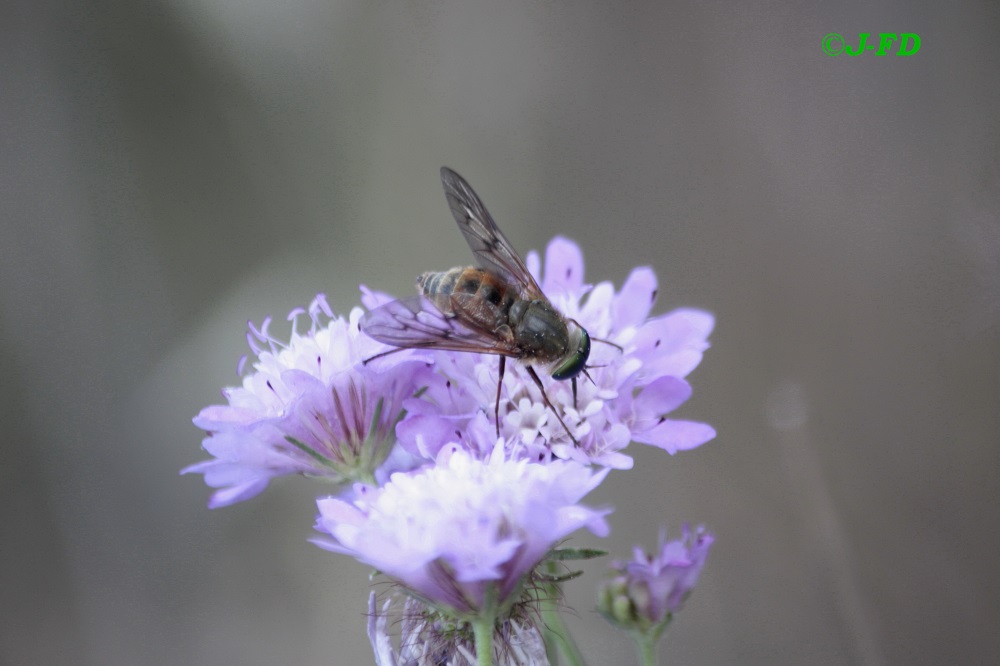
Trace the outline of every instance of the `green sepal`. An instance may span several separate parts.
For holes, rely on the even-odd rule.
[[[537,572],[535,575],[538,580],[548,583],[557,584],[577,578],[583,574],[583,571],[573,571],[565,574],[557,575]]]
[[[303,442],[291,436],[285,436],[285,440],[292,444],[311,457],[323,465],[336,470],[338,465],[332,459],[328,458]]]
[[[567,548],[563,549],[553,549],[547,554],[546,559],[552,561],[560,561],[583,560],[592,559],[608,555],[608,552],[600,549],[583,548],[579,549],[573,548]]]

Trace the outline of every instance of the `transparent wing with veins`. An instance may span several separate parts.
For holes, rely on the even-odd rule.
[[[430,301],[422,296],[413,296],[384,304],[365,314],[360,321],[361,329],[373,339],[395,347],[430,349],[491,354],[518,357],[518,351],[512,342],[499,337],[494,332],[478,327],[471,318],[445,315]],[[467,295],[456,295],[452,302],[459,312],[469,304],[466,299]]]
[[[447,167],[441,167],[441,176],[447,201],[454,217],[473,253],[479,266],[517,288],[521,297],[527,300],[544,298],[543,293],[520,257],[510,244],[470,185],[459,175]]]

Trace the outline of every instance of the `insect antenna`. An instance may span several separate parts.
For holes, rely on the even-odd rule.
[[[591,336],[590,335],[590,340],[600,342],[614,347],[620,351],[620,352],[624,352],[624,348],[619,345],[608,340]],[[581,326],[579,322],[574,319],[570,318],[568,320],[572,322],[579,328],[585,330],[583,326]],[[599,367],[597,366],[589,366],[592,367]]]
[[[616,348],[620,352],[624,353],[624,349],[619,345],[608,340],[603,339],[595,337],[591,337],[592,341],[600,342]],[[601,367],[599,366],[589,366],[592,367]]]

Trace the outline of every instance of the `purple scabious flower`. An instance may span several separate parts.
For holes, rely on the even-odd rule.
[[[181,473],[204,473],[205,483],[217,489],[208,505],[213,508],[233,504],[261,493],[273,477],[296,474],[326,477],[336,481],[374,479],[375,470],[386,460],[395,442],[394,426],[403,414],[403,401],[415,394],[429,366],[410,351],[391,355],[375,367],[362,365],[363,360],[390,349],[361,333],[357,324],[364,311],[355,307],[347,319],[335,316],[321,293],[307,309],[297,308],[287,318],[293,323],[289,342],[283,344],[268,333],[270,317],[258,328],[251,323],[247,338],[256,360],[240,386],[223,389],[228,404],[205,407],[192,421],[208,433],[202,447],[214,457],[186,468]],[[299,334],[297,327],[304,314],[311,321],[308,331]]]
[[[399,650],[395,650],[389,630],[389,621],[395,599],[389,598],[379,611],[376,604],[376,595],[372,592],[369,597],[368,618],[368,635],[374,651],[376,666],[476,666],[475,645],[466,631],[462,627],[409,596],[404,600],[401,620],[398,624],[400,633]],[[498,666],[548,666],[544,640],[529,616],[518,618],[509,618],[498,623],[494,634],[492,663]]]
[[[610,569],[610,578],[603,584],[599,593],[598,608],[607,619],[618,626],[658,635],[694,589],[713,542],[713,536],[700,526],[693,532],[684,524],[681,539],[667,542],[665,533],[661,532],[658,552],[649,555],[636,545],[633,560],[628,562],[612,562]]]
[[[353,501],[333,498],[319,499],[316,529],[333,537],[314,540],[322,548],[351,555],[402,584],[409,592],[434,607],[465,619],[502,610],[515,601],[525,578],[557,542],[583,526],[602,537],[609,531],[604,517],[611,509],[591,509],[577,503],[603,480],[609,470],[594,471],[578,463],[561,460],[544,466],[506,457],[500,442],[486,459],[479,459],[455,444],[440,451],[436,464],[411,473],[395,473],[381,489],[357,484]]]
[[[574,242],[557,236],[548,245],[542,274],[540,257],[534,251],[527,255],[526,264],[555,308],[587,329],[593,341],[588,368],[590,378],[578,376],[576,402],[570,381],[555,381],[541,373],[547,395],[579,442],[577,448],[544,402],[540,392],[522,368],[509,367],[501,389],[500,432],[512,454],[543,462],[557,458],[621,469],[631,468],[632,459],[621,451],[632,441],[657,446],[672,454],[699,446],[715,436],[714,428],[706,424],[667,417],[691,396],[691,385],[684,379],[700,362],[714,324],[713,315],[697,309],[679,309],[656,317],[648,318],[657,294],[657,278],[648,266],[634,269],[618,292],[609,281],[592,286],[585,284],[582,252]],[[439,376],[420,399],[406,402],[410,416],[397,428],[400,444],[412,454],[430,459],[446,444],[457,441],[468,448],[474,439],[463,435],[478,413],[487,415],[491,428],[498,375],[498,359],[484,354],[437,352],[432,356]],[[361,301],[371,309],[387,297],[366,291]]]

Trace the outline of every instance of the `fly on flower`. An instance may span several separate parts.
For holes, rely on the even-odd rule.
[[[360,322],[361,329],[375,340],[401,348],[422,348],[498,355],[500,359],[495,414],[497,433],[499,437],[499,403],[507,356],[522,361],[527,372],[539,389],[545,403],[564,427],[576,446],[577,440],[549,399],[534,366],[544,366],[554,380],[572,380],[575,397],[577,375],[585,371],[592,343],[588,332],[574,320],[567,318],[553,307],[474,191],[462,177],[447,167],[441,167],[441,177],[449,207],[476,259],[477,267],[458,267],[439,272],[426,272],[417,279],[418,295],[384,304],[367,313]],[[366,362],[396,351],[392,350],[366,360]]]

